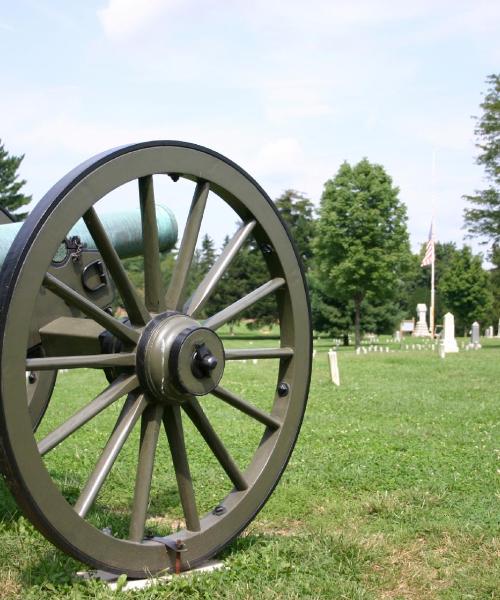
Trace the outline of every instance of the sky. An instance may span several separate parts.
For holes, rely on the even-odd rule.
[[[24,190],[38,200],[64,173],[96,153],[122,144],[157,139],[176,139],[204,145],[224,154],[247,170],[274,199],[290,187],[303,193],[318,206],[325,181],[334,176],[343,160],[354,164],[366,156],[371,162],[382,164],[400,190],[400,198],[407,206],[410,237],[414,251],[426,241],[434,213],[437,240],[464,244],[463,211],[466,204],[462,196],[486,185],[482,168],[475,164],[474,115],[478,116],[488,74],[498,72],[500,61],[500,5],[499,1],[426,0],[412,1],[358,0],[345,1],[205,0],[89,0],[82,2],[55,0],[1,0],[0,23],[0,139],[11,154],[26,154],[19,173],[28,181]],[[227,233],[220,222],[233,217],[222,213],[207,216],[208,223],[217,223],[216,243]],[[486,249],[475,240],[466,240],[477,251]]]

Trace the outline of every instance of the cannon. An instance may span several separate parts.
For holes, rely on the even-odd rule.
[[[0,368],[0,468],[7,485],[24,514],[43,535],[64,552],[94,568],[134,577],[192,568],[218,553],[248,525],[269,498],[286,466],[297,438],[306,406],[311,371],[312,343],[309,300],[302,266],[290,234],[271,200],[254,179],[233,162],[208,148],[177,141],[154,141],[119,147],[93,157],[67,174],[41,199],[21,226],[0,220]],[[194,255],[209,195],[213,195],[233,210],[240,223],[207,273],[188,291]],[[209,316],[203,310],[249,239],[260,249],[267,274],[262,284]],[[269,297],[274,297],[280,337],[270,346],[237,348],[220,335],[221,326],[244,315],[246,309]],[[155,183],[161,178],[192,187],[191,204],[167,284],[160,265],[161,253],[175,246],[178,226],[171,211],[155,203]],[[264,359],[276,365],[261,404],[225,386],[224,373],[228,362]],[[68,415],[68,389],[59,386],[58,370],[62,369],[95,370],[100,387],[96,394],[82,386],[76,391],[80,404]],[[137,180],[137,209],[112,215],[99,212],[100,204],[111,192]],[[248,455],[228,447],[219,421],[221,411],[229,411],[237,418]],[[192,465],[190,451],[195,443],[200,459],[213,462],[218,472],[205,486],[210,492],[199,507],[193,477],[214,472],[204,465]],[[117,477],[126,490],[102,492],[125,452],[133,452],[136,468]],[[143,259],[144,289],[133,283],[122,259],[140,254]],[[81,446],[81,432],[97,431],[91,448]],[[166,519],[171,506],[180,505],[181,517],[175,524]],[[109,431],[103,432],[94,424],[109,413]],[[86,464],[88,474],[82,479],[75,475],[75,465]],[[167,494],[163,473],[172,473]],[[64,460],[50,460],[58,452],[63,452]],[[118,507],[113,505],[113,493],[121,498]],[[134,438],[137,445],[127,451]]]

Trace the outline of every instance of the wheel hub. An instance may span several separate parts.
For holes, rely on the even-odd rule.
[[[164,404],[179,404],[192,395],[200,396],[211,392],[219,383],[224,371],[224,349],[221,341],[215,332],[202,326],[195,320],[185,315],[173,312],[168,312],[157,316],[145,328],[138,345],[137,356],[137,372],[142,385],[147,390],[150,400]]]

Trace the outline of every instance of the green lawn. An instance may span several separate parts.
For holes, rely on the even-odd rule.
[[[342,348],[339,357],[341,388],[330,384],[326,354],[332,340],[318,340],[309,404],[299,441],[282,481],[261,513],[238,540],[222,554],[225,570],[198,577],[181,578],[167,585],[136,593],[111,593],[101,582],[74,583],[73,575],[83,567],[53,548],[18,512],[4,485],[0,483],[0,598],[91,598],[126,597],[149,598],[362,598],[500,598],[499,486],[500,423],[500,340],[488,340],[480,351],[461,352],[442,359],[430,351],[405,351],[392,344],[393,352],[356,355],[351,348]],[[49,459],[49,467],[60,474],[61,483],[69,495],[82,482],[118,410],[113,406],[82,433],[76,445],[66,451],[57,449]],[[81,389],[98,390],[103,381],[99,373],[88,371],[60,374],[58,387],[40,434],[81,402]],[[272,362],[228,364],[223,384],[255,402],[272,387],[276,375]],[[219,411],[217,403],[206,402],[207,412],[219,429],[227,432],[224,439],[242,465],[260,432],[237,415]],[[217,465],[189,426],[187,432],[199,504],[208,511],[217,500],[211,485],[204,485],[208,473],[216,477]],[[131,439],[103,491],[103,500],[126,508],[130,491],[130,466],[137,448]],[[169,530],[181,515],[170,471],[166,470],[154,488],[153,503],[168,500],[170,519],[155,526]],[[238,331],[245,339],[229,338],[228,346],[274,344]],[[114,529],[121,528],[118,509],[110,522]],[[167,461],[166,445],[160,448]]]

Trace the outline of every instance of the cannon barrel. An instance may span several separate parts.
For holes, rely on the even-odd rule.
[[[141,217],[140,208],[117,212],[101,213],[99,217],[112,243],[120,258],[127,258],[141,255],[143,250]],[[167,251],[173,248],[177,241],[178,229],[175,217],[170,209],[160,204],[156,204],[156,213],[160,251]],[[0,268],[20,228],[23,223],[0,224]],[[86,249],[96,250],[95,244],[83,220],[79,220],[70,231],[67,238],[78,236]],[[55,259],[63,259],[66,254],[66,249],[63,244],[56,254]]]

